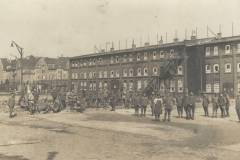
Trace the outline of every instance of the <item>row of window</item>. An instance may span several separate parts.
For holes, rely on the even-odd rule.
[[[210,47],[206,47],[205,55],[208,56],[212,55],[215,56],[219,55],[219,47],[218,46],[214,46],[213,49]],[[231,53],[231,45],[225,45],[225,51],[224,52],[226,55]],[[237,52],[240,53],[240,44],[237,44]]]
[[[81,73],[72,73],[72,79],[76,79],[80,78],[85,79],[90,78],[88,79],[97,78],[112,78],[116,77],[116,78],[120,77],[120,73],[119,70],[111,70],[109,74],[108,71],[99,71],[98,74],[96,72],[92,72],[86,73],[87,72]],[[134,75],[134,69],[131,68],[129,69],[124,68],[122,72],[122,77],[133,77]],[[149,70],[146,66],[142,71],[142,68],[137,68],[137,72],[136,75],[139,76],[148,76],[149,74]],[[157,67],[153,67],[152,70],[152,75],[157,76],[158,74],[158,69]],[[183,75],[183,68],[182,66],[178,66],[177,73],[179,75]]]
[[[208,74],[213,72],[214,73],[219,73],[220,68],[219,65],[220,64],[214,64],[212,65],[205,65],[205,73],[206,73]],[[231,73],[232,71],[232,64],[230,63],[226,63],[224,66],[224,72],[227,73]],[[237,72],[240,72],[240,63],[237,63]]]
[[[153,60],[155,60],[159,58],[166,58],[167,54],[169,58],[173,58],[176,57],[176,53],[175,53],[174,49],[171,49],[169,53],[165,52],[166,51],[162,51],[156,52],[158,51],[153,51],[152,56],[149,52],[144,52],[143,55],[140,53],[137,54],[136,61],[146,61],[150,58],[150,54],[151,55]],[[82,62],[73,61],[71,64],[71,65],[73,68],[87,66],[92,66],[98,64],[103,64],[103,58],[100,58],[96,59],[91,59],[87,61],[86,60]],[[133,55],[131,54],[127,55],[124,55],[120,57],[121,56],[112,56],[110,59],[110,64],[118,63],[123,62],[123,63],[128,62],[133,62]]]
[[[87,83],[86,81],[82,81],[78,87],[79,90],[85,90],[96,91],[98,86],[99,91],[108,89],[108,83],[106,82],[99,82],[97,87],[97,83],[95,82],[91,82]],[[183,81],[184,80],[180,79],[176,81],[175,80],[171,80],[170,83],[170,92],[183,92]],[[139,80],[135,82],[135,85],[137,90],[141,90],[147,87],[147,86],[149,82],[146,80]],[[134,90],[134,82],[132,81],[128,81],[130,82],[123,82],[123,92],[132,91]],[[162,83],[160,87],[160,90],[164,90],[165,88],[164,84]]]
[[[209,93],[219,93],[220,89],[220,85],[219,82],[217,82],[213,84],[206,84],[206,92]]]

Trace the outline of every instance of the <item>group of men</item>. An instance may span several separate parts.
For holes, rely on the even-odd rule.
[[[219,108],[221,112],[221,116],[222,118],[224,117],[228,117],[230,116],[229,113],[230,100],[228,94],[218,94],[220,95],[215,94],[212,98],[211,103],[212,101],[212,117],[217,117],[217,113]],[[204,111],[204,116],[209,116],[209,112],[208,110],[210,102],[209,97],[208,99],[207,95],[203,95],[202,100],[202,104]]]
[[[133,105],[135,110],[135,115],[140,116],[138,115],[145,117],[146,115],[147,106],[149,106],[150,105],[152,113],[152,116],[155,116],[155,120],[160,121],[160,116],[162,113],[164,108],[164,117],[163,121],[170,121],[171,119],[171,112],[175,103],[175,101],[173,97],[169,95],[163,96],[158,95],[150,97],[145,96],[147,95],[136,94],[134,97],[133,101]],[[140,113],[139,111],[140,109]]]

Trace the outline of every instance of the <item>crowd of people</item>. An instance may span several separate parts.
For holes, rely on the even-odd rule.
[[[154,116],[156,121],[171,121],[171,113],[175,106],[179,118],[185,118],[188,120],[195,120],[196,97],[191,91],[189,94],[181,95],[173,95],[169,93],[163,94],[154,94],[150,96],[145,94],[139,93],[134,93],[130,96],[125,98],[122,104],[128,108],[134,108],[136,116],[145,117],[148,106],[151,108],[151,115]],[[19,105],[26,110],[27,110],[32,114],[43,111],[46,113],[50,111],[57,112],[61,111],[64,109],[68,108],[71,110],[78,110],[81,112],[91,105],[90,102],[90,97],[86,98],[86,95],[80,94],[75,93],[71,91],[66,92],[60,91],[56,91],[51,92],[52,99],[50,100],[46,98],[39,102],[39,96],[40,94],[36,89],[26,90],[25,94],[22,94],[19,100]],[[204,116],[209,117],[209,106],[212,102],[212,113],[211,117],[218,117],[218,111],[220,108],[221,116],[222,118],[231,116],[229,113],[230,99],[227,93],[223,94],[214,94],[210,99],[207,94],[203,94],[201,98],[202,105],[204,113]],[[103,107],[110,106],[113,112],[119,104],[119,100],[120,98],[113,95],[110,95],[101,99],[99,98],[94,100],[96,107],[103,106]],[[11,118],[17,115],[14,113],[15,99],[15,94],[12,92],[8,102],[9,110],[9,117]],[[235,101],[236,111],[240,121],[240,96],[237,96]],[[160,118],[163,113],[163,119]]]
[[[176,106],[177,114],[178,114],[178,118],[186,118],[186,120],[194,120],[195,118],[195,111],[197,98],[196,97],[191,91],[190,94],[180,95],[178,95],[174,96],[169,94],[161,95],[157,94],[147,98],[147,96],[146,95],[136,94],[133,99],[133,103],[132,103],[135,109],[135,115],[140,116],[145,116],[146,112],[147,106],[150,106],[151,110],[151,115],[155,117],[155,120],[160,121],[161,119],[160,117],[163,113],[163,121],[171,121],[171,113],[175,106]],[[211,102],[212,104],[212,118],[216,118],[218,115],[218,111],[220,108],[221,115],[220,113],[221,118],[228,117],[230,116],[229,110],[230,104],[230,100],[229,95],[225,93],[225,94],[219,93],[221,94],[214,94],[210,99],[207,94],[202,94],[201,100],[205,118],[206,117],[210,117],[209,112],[209,107]],[[236,112],[239,120],[240,122],[240,95],[238,95],[235,101]],[[183,116],[183,115],[185,111],[185,116]]]

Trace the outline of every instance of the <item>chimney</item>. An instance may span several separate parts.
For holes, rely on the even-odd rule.
[[[178,42],[178,38],[174,38],[173,40],[174,42]]]
[[[136,48],[136,44],[134,43],[134,39],[132,43],[132,48]]]
[[[192,35],[191,38],[191,40],[196,40],[197,39],[195,35]]]
[[[150,43],[149,42],[145,42],[144,45],[145,47],[150,45]]]
[[[111,52],[115,50],[114,49],[112,46],[110,49]]]
[[[114,45],[112,41],[112,45],[110,49],[111,52],[114,51]]]
[[[217,37],[219,40],[222,36],[222,33],[220,32],[218,34],[217,32]]]
[[[163,40],[161,35],[161,39],[158,41],[158,45],[159,45],[163,44]]]

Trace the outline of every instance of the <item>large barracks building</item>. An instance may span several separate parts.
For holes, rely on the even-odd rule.
[[[240,92],[240,36],[228,37],[222,37],[219,34],[218,37],[199,39],[192,35],[191,40],[178,41],[176,38],[173,43],[164,43],[161,39],[157,45],[150,45],[147,43],[142,47],[137,47],[133,42],[132,48],[120,50],[116,50],[112,47],[108,52],[104,51],[100,53],[88,54],[70,58],[70,72],[71,86],[76,92],[85,91],[94,95],[100,96],[106,93],[119,92],[122,96],[132,92],[139,92],[144,91],[147,87],[152,87],[153,91],[160,93],[169,92],[175,94],[182,94],[186,91],[196,93],[194,94],[207,93],[211,94],[215,93],[226,92],[233,96]],[[174,70],[168,78],[162,76],[165,74],[164,70]]]

